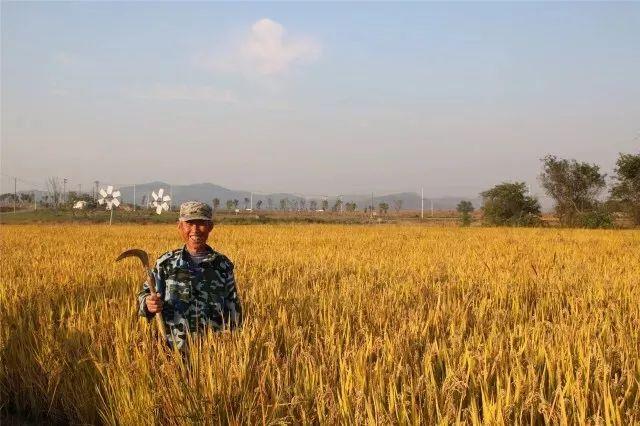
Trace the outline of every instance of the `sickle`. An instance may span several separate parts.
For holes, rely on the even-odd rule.
[[[122,253],[117,257],[116,262],[117,262],[128,257],[136,257],[140,259],[145,270],[147,277],[146,283],[151,293],[156,294],[155,278],[149,267],[149,259],[148,255],[144,250],[138,249],[130,249]],[[166,338],[166,331],[164,322],[161,311],[155,314],[158,329],[165,340]]]

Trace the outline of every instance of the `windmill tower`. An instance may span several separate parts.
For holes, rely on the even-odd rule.
[[[168,211],[170,207],[168,203],[172,198],[168,195],[164,195],[164,189],[160,188],[157,194],[154,190],[152,193],[152,196],[154,200],[151,205],[156,208],[156,212],[159,216],[163,211]]]
[[[109,224],[112,224],[113,213],[114,207],[117,207],[121,204],[118,198],[121,194],[119,190],[114,191],[114,187],[112,185],[108,185],[106,191],[103,187],[99,191],[101,198],[98,199],[98,203],[101,205],[105,204],[106,209],[110,211],[110,220]]]

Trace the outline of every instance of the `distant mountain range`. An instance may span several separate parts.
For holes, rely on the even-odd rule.
[[[251,193],[250,191],[232,190],[210,183],[202,183],[186,185],[171,185],[165,182],[155,181],[148,183],[135,185],[135,197],[138,205],[141,205],[152,199],[152,192],[164,187],[164,194],[171,194],[173,208],[187,200],[198,200],[206,202],[211,205],[216,197],[220,202],[220,208],[225,208],[228,200],[238,200],[238,209],[244,209],[250,207],[256,208],[258,202],[262,201],[262,209],[272,208],[279,209],[281,205],[281,200],[286,200],[290,208],[292,203],[297,203],[307,209],[311,208],[311,203],[314,199],[318,209],[322,208],[322,201],[326,198],[329,210],[336,204],[337,196],[307,196],[291,193]],[[340,197],[344,203],[355,202],[358,210],[362,210],[373,203],[377,210],[379,203],[388,203],[390,211],[394,211],[399,202],[401,210],[417,210],[421,209],[420,194],[413,192],[404,192],[381,195],[373,195],[373,201],[370,194],[345,194]],[[461,200],[470,200],[477,209],[481,206],[481,198],[458,197],[453,196],[429,199],[425,197],[424,204],[425,211],[431,210],[432,205],[434,210],[453,210]],[[129,186],[117,188],[121,193],[120,201],[124,203],[132,203],[134,195],[134,186]],[[34,193],[38,202],[42,201],[48,193],[44,191],[27,191],[27,193]]]
[[[157,191],[161,188],[172,196],[172,205],[178,205],[185,201],[192,200],[199,200],[212,204],[215,198],[219,199],[221,208],[225,208],[227,200],[238,200],[238,208],[243,209],[251,206],[251,200],[255,209],[258,202],[262,200],[262,209],[268,208],[270,202],[272,208],[279,209],[282,199],[291,202],[305,203],[305,208],[310,208],[311,201],[316,200],[317,208],[321,208],[324,197],[320,196],[307,196],[291,193],[280,193],[260,194],[239,190],[232,190],[210,183],[204,183],[185,185],[169,185],[168,183],[156,181],[135,186],[137,204],[142,204],[143,195],[148,201],[152,191]],[[377,208],[378,204],[384,202],[389,205],[390,210],[394,210],[398,199],[402,210],[413,210],[420,209],[420,194],[413,192],[398,193],[373,196],[373,205]],[[441,197],[433,199],[425,199],[424,206],[425,210],[430,210],[432,201],[434,210],[446,210],[455,209],[457,204],[462,200],[471,200],[475,207],[479,208],[481,204],[481,198],[455,197]],[[340,197],[344,203],[355,202],[359,211],[371,204],[371,195],[359,194],[348,194]],[[131,203],[133,199],[133,186],[119,188],[122,195],[122,202]],[[329,209],[335,204],[337,197],[331,195],[327,198]]]
[[[247,191],[229,189],[210,183],[202,183],[186,185],[171,185],[165,182],[155,181],[148,183],[135,185],[137,205],[143,205],[143,196],[147,202],[150,198],[152,190],[157,192],[161,187],[172,196],[172,203],[174,207],[188,200],[199,200],[212,204],[215,198],[220,199],[220,208],[226,208],[226,200],[238,200],[238,209],[245,209],[245,198],[249,199],[246,207],[250,207],[252,199],[254,208],[261,199],[263,209],[267,209],[271,199],[271,207],[278,210],[282,199],[291,202],[305,202],[305,208],[309,209],[312,200],[316,201],[318,208],[322,206],[323,196],[304,196],[300,194],[288,193],[276,193],[266,194]],[[402,210],[420,210],[420,194],[413,192],[402,192],[382,195],[374,194],[373,205],[377,208],[379,203],[386,202],[389,206],[390,211],[395,210],[396,200],[400,202]],[[454,210],[461,200],[471,201],[476,209],[482,207],[482,201],[480,197],[447,196],[434,198],[425,197],[424,204],[425,211],[430,210],[433,204],[434,210]],[[347,194],[340,197],[344,203],[355,202],[358,210],[362,210],[371,204],[371,194]],[[132,185],[118,188],[122,194],[121,201],[125,203],[132,203],[134,189]],[[544,211],[549,211],[553,206],[553,201],[546,197],[538,197]],[[40,201],[48,194],[44,191],[24,191],[36,194],[36,200]],[[329,196],[327,198],[329,209],[335,204],[337,196]]]

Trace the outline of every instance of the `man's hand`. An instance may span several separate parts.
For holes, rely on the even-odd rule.
[[[148,295],[145,299],[146,307],[149,312],[154,314],[162,311],[163,307],[163,302],[161,298],[160,297],[160,293],[156,293],[155,295]]]

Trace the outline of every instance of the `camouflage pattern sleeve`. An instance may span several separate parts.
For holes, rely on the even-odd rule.
[[[142,290],[137,294],[138,310],[138,316],[146,317],[149,321],[156,315],[151,313],[147,310],[146,305],[145,298],[151,293],[146,281],[143,283]],[[161,276],[159,273],[159,268],[157,263],[152,270],[156,281],[156,290],[162,293],[160,289],[165,287],[162,285]]]
[[[238,328],[242,326],[243,318],[243,313],[241,304],[236,285],[233,269],[233,264],[229,261],[227,265],[227,270],[225,276],[225,291],[226,295],[225,300],[225,316],[228,322],[228,325],[230,329]]]

